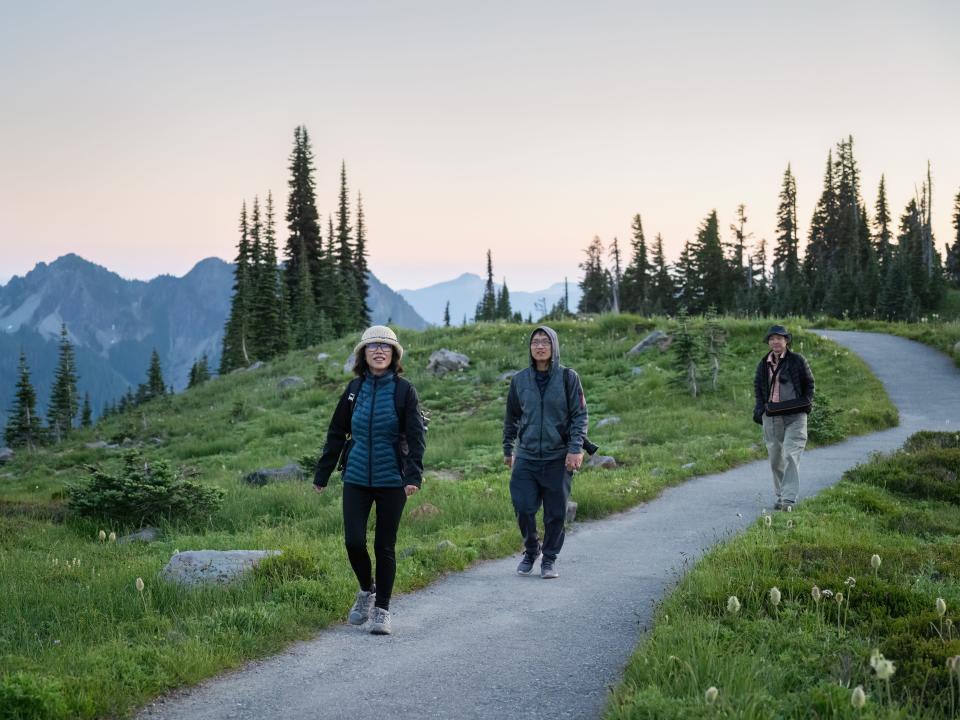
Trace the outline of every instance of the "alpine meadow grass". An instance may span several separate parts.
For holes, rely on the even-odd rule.
[[[283,647],[345,617],[356,588],[343,547],[338,475],[324,495],[313,493],[309,480],[254,487],[242,480],[253,469],[286,465],[319,451],[335,403],[348,379],[342,368],[355,338],[346,338],[279,358],[259,369],[222,376],[181,394],[159,398],[76,433],[64,444],[19,454],[0,474],[0,719],[121,717],[168,689],[192,683]],[[651,329],[673,330],[671,320],[621,315],[555,323],[561,339],[561,360],[581,373],[590,412],[590,438],[619,463],[615,470],[587,469],[574,479],[578,519],[597,518],[653,498],[667,485],[765,457],[758,427],[751,421],[753,371],[762,353],[767,320],[720,322],[728,342],[720,359],[719,387],[694,398],[674,383],[674,354],[654,349],[635,357],[624,354]],[[400,333],[406,370],[430,416],[423,490],[410,500],[398,540],[397,592],[409,592],[479,559],[506,556],[519,549],[501,447],[501,423],[509,380],[502,375],[527,365],[529,325],[483,325]],[[158,541],[124,544],[110,540],[138,528],[68,513],[66,488],[87,482],[87,464],[115,473],[123,463],[120,451],[84,447],[97,439],[136,447],[150,460],[163,460],[197,482],[224,491],[218,511],[190,522],[162,521]],[[819,393],[832,399],[841,436],[870,432],[896,424],[897,413],[878,382],[857,357],[801,328],[795,328],[795,347],[811,361]],[[188,591],[162,582],[157,575],[174,552],[198,549],[279,549],[283,555],[264,561],[248,579],[233,586]],[[710,685],[720,689],[711,707],[720,710],[739,689],[709,669],[728,662],[680,636],[668,653],[690,663],[697,679],[679,665],[670,672],[702,702]],[[779,617],[790,618],[800,594],[810,590],[779,576],[772,559],[758,559],[769,579],[763,587],[711,581],[720,611],[736,585],[747,617],[775,584],[782,594]],[[471,368],[439,379],[425,372],[429,354],[443,347],[469,355]],[[708,618],[690,617],[691,627],[702,627],[717,649],[726,641]],[[870,547],[851,605],[849,625],[853,623],[862,585],[870,586]],[[893,501],[873,486],[855,486],[882,506]],[[305,379],[301,386],[280,391],[277,382],[290,375]],[[879,575],[897,567],[892,550],[886,549]],[[956,609],[960,599],[947,588],[934,593]],[[826,619],[812,626],[826,640],[835,627]],[[614,416],[621,419],[597,429],[597,421]],[[912,514],[900,513],[900,523],[915,522]],[[800,522],[793,533],[808,532]]]

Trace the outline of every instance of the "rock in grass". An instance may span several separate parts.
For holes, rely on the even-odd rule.
[[[596,425],[596,429],[599,429],[609,425],[613,425],[621,423],[621,418],[617,416],[610,416],[612,417],[604,418],[599,420]]]
[[[15,454],[11,448],[7,447],[2,447],[0,450],[0,465],[12,460]]]
[[[264,558],[281,554],[280,550],[235,550],[227,551],[200,550],[181,552],[172,556],[170,560],[160,573],[160,577],[166,581],[189,587],[208,585],[226,585],[238,580],[259,564]]]
[[[148,543],[156,541],[160,536],[160,530],[154,527],[148,526],[134,533],[122,537],[117,540],[117,544],[126,544],[136,542],[141,542]]]
[[[278,389],[283,390],[294,389],[303,386],[305,383],[304,379],[298,376],[289,376],[281,379],[277,384]]]
[[[441,551],[452,550],[456,549],[457,547],[452,541],[448,540],[444,540],[437,544],[437,550]]]
[[[689,463],[684,464],[680,467],[683,469],[692,469],[695,465],[694,461]]]
[[[297,463],[291,463],[280,468],[270,469],[260,469],[247,474],[244,478],[244,482],[253,486],[261,487],[270,483],[284,481],[299,481],[304,479],[303,469]]]
[[[511,379],[521,371],[517,370],[509,370],[502,373],[498,376],[498,381],[503,381]]]
[[[627,355],[633,355],[642,353],[657,345],[659,341],[660,341],[667,337],[665,332],[658,330],[654,330],[627,352]]]
[[[316,361],[321,362],[325,361],[329,359],[329,354],[324,352],[322,352],[317,355]]]
[[[632,375],[637,376],[642,375],[644,371],[645,370],[641,367],[634,366],[631,370]]]
[[[410,514],[411,519],[415,520],[434,517],[440,514],[439,508],[429,503],[424,503],[413,509]]]
[[[343,366],[343,371],[348,374],[352,373],[356,362],[355,354],[351,353],[346,360]]]
[[[441,378],[450,372],[458,372],[468,367],[470,363],[470,359],[464,354],[446,349],[441,349],[431,353],[426,370]]]
[[[254,371],[262,368],[265,364],[261,361],[256,361],[246,368],[247,371]]]
[[[607,469],[613,469],[617,467],[616,459],[610,456],[596,454],[591,456],[587,462],[587,466],[591,467]]]
[[[568,524],[572,523],[575,519],[578,506],[577,502],[571,501],[567,501],[565,521]]]

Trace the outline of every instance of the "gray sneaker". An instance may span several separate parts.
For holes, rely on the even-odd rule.
[[[541,579],[552,579],[560,577],[555,565],[555,560],[544,558],[541,562]]]
[[[529,551],[525,551],[517,568],[517,573],[523,576],[527,576],[531,574],[536,560],[540,555],[540,551],[538,550],[534,553],[530,553]]]
[[[355,602],[349,613],[348,622],[353,625],[363,625],[367,620],[369,616],[371,607],[375,599],[375,591],[373,588],[370,592],[361,590],[357,592]]]
[[[389,611],[378,607],[374,607],[372,613],[371,618],[370,633],[378,635],[388,635],[392,634],[391,621],[391,616]]]

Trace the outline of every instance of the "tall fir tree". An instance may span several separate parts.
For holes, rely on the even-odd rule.
[[[688,240],[684,244],[674,270],[675,284],[678,296],[677,301],[684,310],[691,308],[697,309],[702,304],[703,292],[701,285],[701,274],[698,264],[697,249],[695,244]]]
[[[69,337],[65,324],[62,323],[58,353],[58,363],[47,413],[48,426],[54,440],[59,443],[69,435],[73,428],[73,424],[79,409],[79,400],[77,386],[78,381],[74,349]]]
[[[509,320],[513,316],[506,279],[504,278],[501,288],[497,295],[496,306],[496,319]]]
[[[219,373],[223,375],[235,369],[249,365],[251,361],[249,343],[249,319],[251,303],[250,266],[250,242],[249,225],[245,200],[241,210],[239,227],[240,237],[234,270],[234,281],[230,312],[225,327]]]
[[[450,327],[450,304],[449,299],[446,303],[444,312],[443,321],[444,327]]]
[[[269,360],[288,349],[281,326],[282,302],[283,302],[281,270],[278,266],[272,193],[268,192],[265,207],[265,216],[262,231],[262,249],[259,255],[259,266],[256,274],[251,313],[251,334],[258,359]]]
[[[730,280],[730,267],[725,257],[719,233],[719,224],[716,210],[713,210],[703,222],[698,232],[695,248],[696,258],[696,268],[699,272],[699,287],[702,293],[698,302],[688,307],[689,311],[705,312],[709,305],[714,305],[722,312],[730,309],[732,302],[732,290]]]
[[[348,298],[343,289],[342,279],[337,260],[338,254],[336,235],[333,224],[333,215],[328,213],[327,239],[325,245],[325,251],[321,259],[321,276],[316,284],[323,289],[317,309],[319,321],[323,327],[320,333],[321,339],[338,336],[350,329]]]
[[[797,212],[797,185],[789,163],[784,174],[777,213],[777,234],[773,257],[772,282],[776,296],[777,312],[784,315],[802,313],[803,298],[800,283],[799,234]]]
[[[30,379],[30,373],[25,352],[21,349],[18,366],[18,376],[14,404],[9,414],[4,434],[6,444],[11,447],[23,447],[34,449],[42,441],[43,433],[40,419],[36,411],[36,393]]]
[[[166,394],[166,385],[163,376],[160,358],[155,347],[152,351],[147,374],[147,380],[145,384],[145,400],[161,397]]]
[[[475,314],[475,321],[480,322],[488,322],[497,319],[497,297],[493,274],[491,249],[487,250],[487,267],[486,274],[487,276],[483,294],[477,306]]]
[[[604,250],[603,244],[599,236],[595,236],[585,251],[587,258],[578,266],[585,272],[579,284],[582,293],[578,309],[579,313],[598,313],[605,312],[610,309],[611,292],[609,274],[603,264]]]
[[[205,352],[199,360],[195,361],[190,370],[188,381],[188,390],[202,384],[210,379],[209,364],[208,356]]]
[[[369,273],[366,244],[366,228],[362,197],[359,193],[357,199],[357,217],[356,240],[354,251],[354,270],[356,277],[356,286],[360,301],[360,315],[359,319],[361,328],[371,325],[371,311],[368,298],[369,294]]]
[[[80,423],[81,427],[86,428],[90,427],[92,424],[92,411],[89,392],[85,392],[81,413],[81,419]]]
[[[960,287],[960,190],[954,198],[954,203],[952,211],[952,222],[955,233],[955,237],[953,245],[948,249],[945,265],[947,280],[956,287]]]
[[[620,296],[623,311],[645,314],[649,311],[650,279],[650,265],[648,259],[648,252],[640,214],[634,216],[632,223],[632,258],[623,271],[622,286]]]
[[[306,294],[297,287],[300,280],[305,277],[316,279],[321,277],[321,243],[320,220],[316,205],[313,154],[307,130],[304,126],[298,126],[294,132],[294,146],[291,153],[289,169],[291,173],[286,218],[289,233],[285,248],[285,278],[288,289],[288,296],[296,305]],[[318,304],[323,287],[312,287],[308,290],[313,296],[313,305]],[[294,318],[304,314],[297,306],[291,311]],[[308,264],[307,272],[303,273],[300,266],[304,259]]]
[[[609,250],[609,254],[612,264],[610,271],[611,301],[611,308],[614,313],[620,313],[622,304],[622,295],[623,275],[619,245],[616,235],[612,242]]]
[[[831,150],[828,155],[823,184],[823,189],[812,216],[803,268],[809,288],[808,307],[812,310],[821,310],[826,292],[826,287],[832,266],[838,221],[838,207],[835,188],[833,155]]]
[[[263,219],[261,215],[259,196],[255,195],[250,216],[249,265],[248,276],[249,296],[248,321],[250,325],[248,329],[251,345],[250,352],[254,356],[259,358],[262,354],[256,344],[252,327],[255,310],[256,296],[260,281],[260,272],[263,264],[264,244],[264,234]]]
[[[343,320],[339,325],[340,334],[362,329],[362,304],[357,285],[357,277],[352,236],[353,231],[350,218],[350,208],[345,161],[343,161],[341,167],[336,230],[337,251],[336,262],[339,278],[340,290],[343,296],[343,304],[345,311]]]
[[[885,185],[885,176],[881,175],[875,207],[874,225],[875,229],[874,238],[874,245],[881,268],[885,271],[892,254],[892,242],[891,218]]]
[[[676,288],[670,267],[666,260],[662,236],[658,233],[655,238],[651,258],[651,271],[648,312],[652,314],[672,314],[676,306],[675,296]]]

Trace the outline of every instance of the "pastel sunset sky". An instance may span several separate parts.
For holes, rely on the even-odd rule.
[[[865,200],[871,213],[881,173],[885,173],[892,213],[897,218],[933,163],[935,232],[940,250],[953,237],[949,211],[960,186],[960,2],[928,0],[912,2],[628,1],[397,2],[85,1],[4,3],[0,31],[0,283],[71,251],[131,278],[184,273],[205,256],[234,257],[240,203],[272,190],[279,210],[281,243],[293,128],[304,123],[313,138],[322,226],[335,206],[340,161],[345,159],[352,193],[363,192],[372,271],[394,288],[416,288],[470,271],[483,273],[486,248],[491,248],[496,273],[514,289],[534,290],[580,273],[577,267],[592,236],[628,243],[632,215],[641,213],[648,239],[661,232],[671,260],[712,208],[718,210],[724,231],[743,202],[755,237],[774,240],[777,195],[788,162],[797,176],[802,237],[821,188],[827,152],[843,137],[853,134]]]

